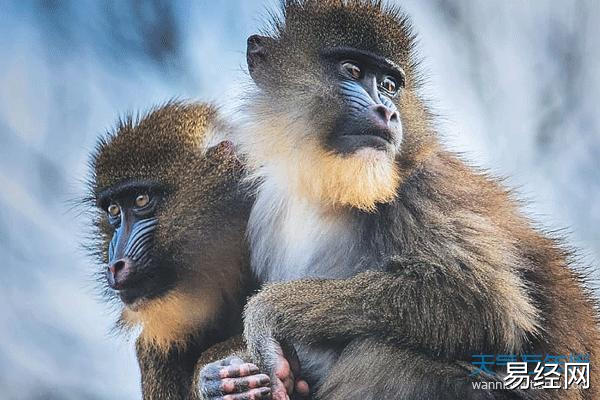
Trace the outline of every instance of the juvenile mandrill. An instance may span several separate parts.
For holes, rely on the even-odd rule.
[[[300,376],[307,380],[314,399],[489,399],[493,398],[600,399],[599,347],[600,339],[597,310],[583,275],[571,268],[569,254],[558,240],[534,228],[510,192],[495,179],[471,167],[439,144],[431,111],[418,95],[420,82],[413,51],[415,40],[406,17],[394,8],[370,0],[284,0],[281,20],[274,20],[271,34],[248,38],[248,67],[256,87],[244,106],[248,117],[238,145],[247,158],[258,189],[249,222],[251,267],[262,282],[271,283],[248,302],[245,317],[245,333],[251,355],[263,372],[271,375],[273,397],[281,399],[293,392],[294,381],[284,349],[296,348],[300,363]],[[470,382],[500,380],[502,375],[475,374],[470,362],[473,354],[589,355],[592,370],[590,389],[474,390]],[[306,384],[295,386],[305,393]],[[243,389],[235,395],[245,399]]]
[[[91,196],[97,208],[95,222],[97,239],[94,249],[104,265],[99,278],[104,283],[106,298],[115,299],[123,306],[117,327],[127,330],[138,328],[142,331],[135,343],[142,376],[142,392],[145,399],[192,399],[197,397],[193,382],[195,369],[200,355],[212,345],[225,340],[241,332],[241,309],[251,288],[244,234],[251,202],[237,187],[244,171],[229,142],[223,142],[214,147],[206,148],[214,131],[225,129],[212,105],[172,102],[151,112],[135,121],[130,117],[119,123],[116,130],[100,140],[92,160]],[[236,341],[220,346],[229,353],[235,349]]]

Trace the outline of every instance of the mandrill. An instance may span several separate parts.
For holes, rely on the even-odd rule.
[[[170,102],[135,120],[130,117],[119,122],[117,129],[100,140],[91,160],[92,177],[90,181],[91,199],[96,209],[94,224],[96,241],[91,247],[103,264],[100,277],[107,300],[116,299],[121,305],[122,311],[117,326],[124,330],[140,330],[136,343],[137,355],[142,375],[143,399],[198,399],[193,381],[200,356],[212,360],[241,346],[241,309],[253,286],[248,269],[247,248],[244,237],[251,200],[237,187],[244,170],[229,141],[208,148],[210,140],[227,128],[219,119],[215,107],[206,104]],[[229,339],[216,347],[211,346]]]
[[[247,61],[254,86],[242,106],[247,116],[237,141],[257,188],[248,226],[252,270],[266,287],[250,300],[245,311],[245,334],[252,362],[271,377],[270,396],[281,400],[294,393],[322,400],[447,399],[600,399],[600,335],[596,305],[583,274],[571,266],[572,258],[560,240],[538,229],[520,210],[514,195],[496,179],[470,166],[440,144],[432,111],[418,94],[421,87],[415,51],[416,40],[406,16],[396,8],[375,0],[286,0],[264,36],[252,35],[248,40]],[[499,367],[497,375],[476,374],[470,362],[474,354],[556,355],[588,354],[592,368],[590,389],[473,390],[473,382],[500,379],[507,370]],[[250,398],[246,389],[229,390],[232,399]],[[239,369],[239,376],[254,381],[256,374]]]

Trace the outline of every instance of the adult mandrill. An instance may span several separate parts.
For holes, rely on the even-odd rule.
[[[136,342],[137,355],[142,375],[142,390],[144,399],[198,399],[193,381],[200,356],[210,360],[229,353],[242,343],[239,337],[209,349],[213,345],[241,333],[241,310],[251,286],[244,235],[251,202],[237,186],[244,170],[230,143],[223,142],[214,147],[206,148],[213,132],[226,129],[219,121],[215,108],[205,104],[172,102],[154,110],[136,121],[130,117],[120,122],[116,130],[100,140],[92,159],[91,199],[96,207],[94,252],[99,256],[103,266],[100,276],[107,299],[118,299],[122,311],[117,326],[126,330],[140,328],[141,332]],[[268,376],[258,377],[268,381]]]
[[[248,68],[256,86],[245,105],[248,116],[245,132],[238,139],[259,187],[249,222],[252,268],[262,282],[274,282],[252,298],[246,308],[245,334],[254,362],[271,377],[273,398],[286,398],[294,383],[282,350],[290,344],[297,349],[303,378],[307,379],[314,397],[320,399],[428,399],[479,398],[594,399],[600,398],[600,374],[593,372],[599,361],[600,334],[595,303],[582,275],[570,267],[568,254],[559,241],[538,230],[520,213],[517,200],[495,179],[470,167],[439,144],[432,114],[418,94],[420,82],[413,51],[415,40],[406,17],[394,8],[369,0],[284,0],[283,19],[274,21],[271,34],[248,38]],[[475,380],[491,380],[495,377],[475,374],[469,363],[473,354],[589,354],[592,369],[590,389],[476,391],[470,383]]]

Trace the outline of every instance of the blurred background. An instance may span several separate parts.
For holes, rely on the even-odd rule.
[[[94,290],[93,273],[97,267],[79,246],[89,221],[71,201],[85,195],[86,161],[98,135],[111,128],[118,116],[181,96],[230,104],[245,80],[245,38],[256,31],[273,0],[199,1],[116,1],[0,1],[0,260],[0,397],[4,399],[139,399],[138,371],[132,344],[109,333],[115,313],[100,302]],[[508,0],[408,0],[401,3],[412,16],[421,40],[422,55],[429,80],[425,92],[440,115],[439,125],[448,145],[475,163],[505,177],[529,203],[525,210],[544,228],[564,228],[570,244],[580,247],[584,262],[598,267],[600,258],[600,4],[595,0],[530,1]]]

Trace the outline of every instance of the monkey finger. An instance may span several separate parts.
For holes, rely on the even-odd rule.
[[[253,389],[263,387],[270,387],[270,379],[268,375],[262,374],[247,377],[237,378],[229,378],[221,380],[221,391],[224,393],[242,393],[248,391],[248,389]]]
[[[242,360],[236,357],[237,358],[230,358],[208,364],[201,369],[201,377],[206,380],[220,380],[226,378],[233,378],[254,375],[258,373],[259,371],[258,367],[254,364],[250,363],[246,363]]]
[[[295,384],[293,375],[290,375],[283,379],[282,382],[285,389],[288,394],[292,394],[294,392]]]
[[[205,365],[201,371],[201,376],[205,379],[221,379],[220,374],[220,370],[224,367],[232,365],[239,365],[245,363],[242,359],[236,356],[229,356],[227,358],[215,361]]]
[[[228,357],[223,360],[223,366],[232,365],[237,365],[245,363],[245,361],[239,357],[234,355]]]
[[[261,388],[253,389],[249,391],[244,393],[234,394],[229,394],[223,397],[218,398],[214,400],[268,400],[272,399],[271,393],[271,389],[267,387],[263,387]]]
[[[231,365],[224,367],[220,368],[219,373],[219,378],[223,379],[226,378],[231,378],[244,377],[254,375],[259,372],[259,368],[255,364],[249,363],[244,363],[242,364]]]
[[[297,379],[295,385],[295,393],[299,394],[300,396],[305,397],[309,396],[310,392],[310,389],[308,384],[305,380],[301,379]]]
[[[201,380],[205,381],[209,381],[220,380],[221,378],[220,372],[223,367],[223,360],[219,360],[221,361],[211,363],[206,365],[202,368],[200,372],[200,376]]]
[[[218,399],[227,398],[227,396],[238,395],[242,396],[241,399],[251,395],[258,399],[265,399],[270,398],[271,394],[270,383],[270,378],[266,375],[262,374],[253,376],[251,380],[247,378],[229,378],[221,380],[204,380],[201,385],[201,391],[204,397],[208,399]]]
[[[285,391],[289,394],[293,393],[294,385],[294,375],[291,369],[288,361],[283,357],[279,355],[277,365],[275,368],[275,376],[277,380],[285,389]]]
[[[301,375],[301,367],[299,359],[295,347],[286,341],[281,341],[280,345],[283,357],[288,363],[291,371],[293,375],[297,377]]]
[[[275,364],[274,370],[275,376],[282,380],[288,377],[293,375],[290,365],[287,359],[280,355],[277,355],[277,360]]]
[[[290,389],[287,387],[284,382],[277,378],[275,380],[271,388],[272,396],[272,400],[289,400],[289,396],[292,392],[291,389],[293,389],[293,383]]]

